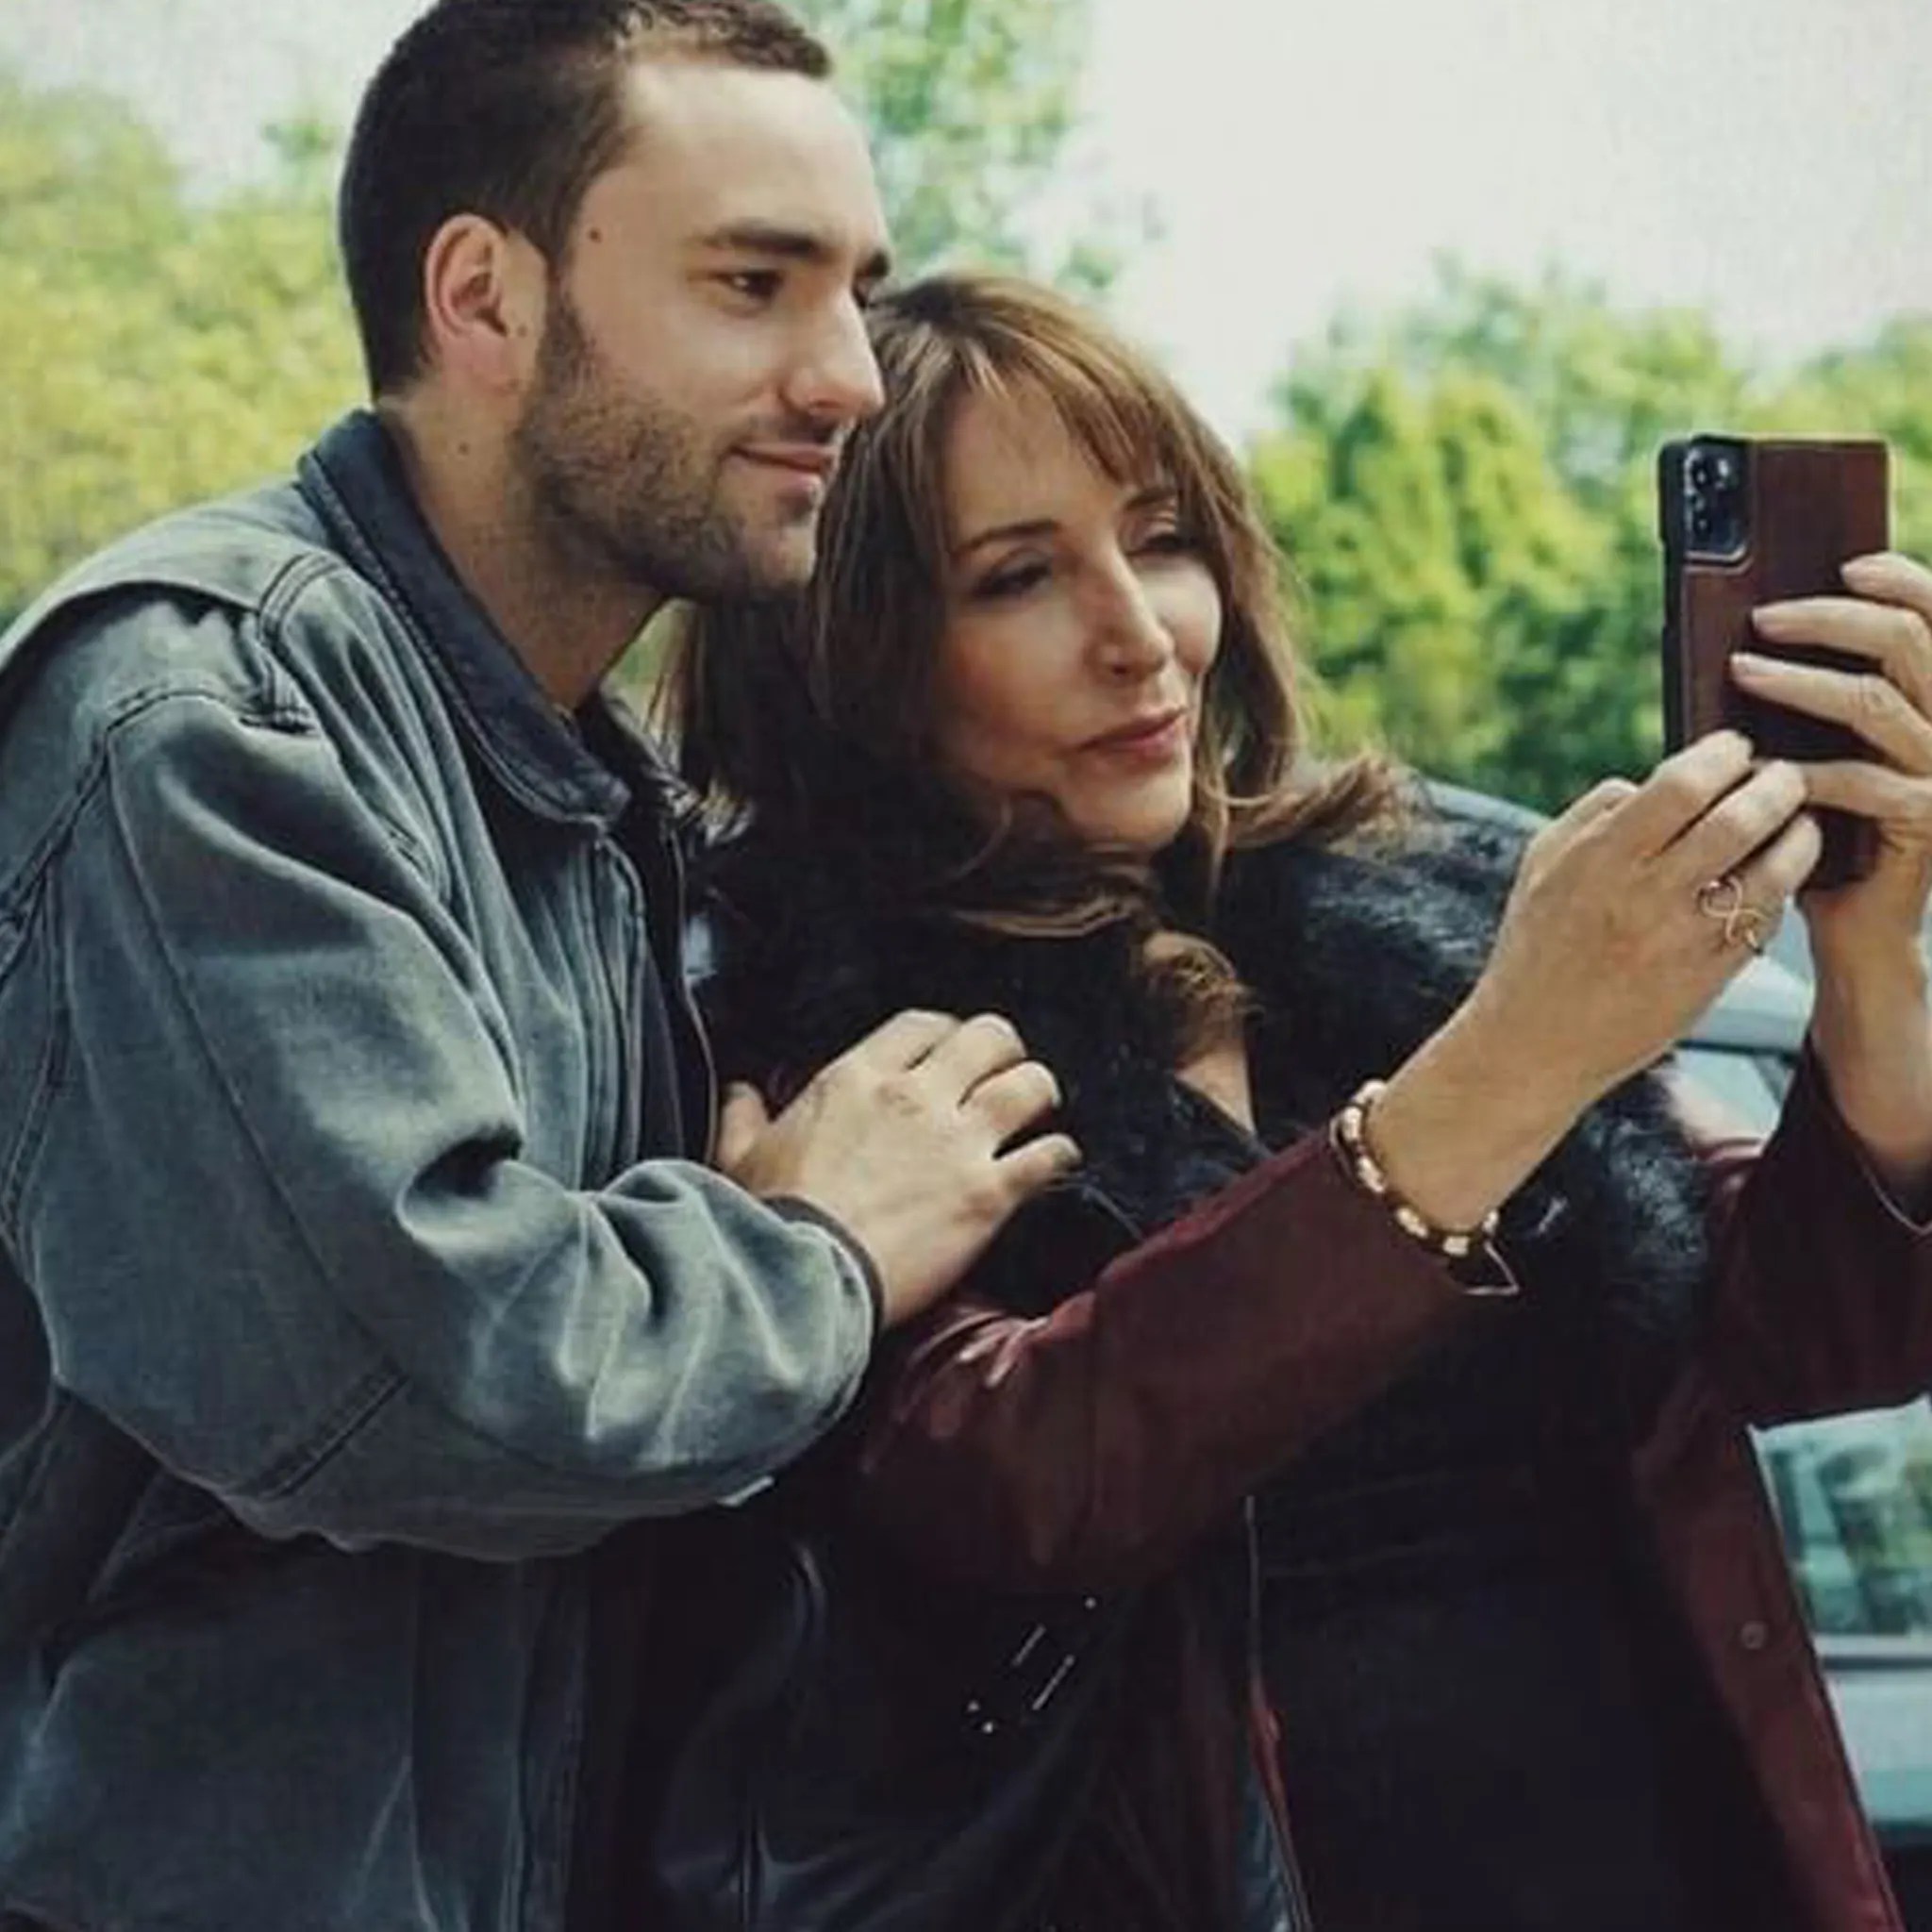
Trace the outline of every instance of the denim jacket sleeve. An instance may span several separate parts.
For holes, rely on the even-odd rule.
[[[175,679],[119,706],[30,859],[0,886],[0,1238],[39,1302],[56,1379],[264,1534],[316,1532],[346,1545],[394,1538],[475,1556],[508,1557],[577,1549],[624,1520],[726,1499],[801,1451],[850,1400],[873,1336],[873,1297],[858,1258],[824,1228],[758,1203],[695,1163],[647,1160],[596,1191],[567,1187],[528,1161],[517,1074],[463,932],[416,861],[362,801],[292,685],[242,693]]]

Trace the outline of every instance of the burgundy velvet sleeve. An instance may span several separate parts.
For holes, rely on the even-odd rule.
[[[1043,1318],[1021,1319],[965,1294],[943,1304],[889,1351],[868,1403],[858,1472],[860,1505],[901,1546],[936,1570],[986,1586],[1017,1590],[1102,1588],[1152,1573],[1307,1442],[1386,1386],[1434,1338],[1479,1307],[1341,1171],[1320,1134],[1297,1142],[1111,1265]]]
[[[1746,1420],[1763,1425],[1837,1410],[1899,1405],[1932,1386],[1932,1226],[1914,1222],[1890,1201],[1863,1162],[1856,1141],[1836,1111],[1821,1071],[1807,1053],[1774,1134],[1760,1148],[1737,1141],[1708,1146],[1704,1155],[1717,1180],[1713,1208],[1718,1276],[1705,1370]]]

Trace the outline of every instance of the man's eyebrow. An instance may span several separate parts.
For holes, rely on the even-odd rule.
[[[710,252],[759,255],[814,266],[835,265],[843,253],[821,233],[771,222],[748,220],[726,224],[700,237],[699,246]],[[861,262],[856,279],[865,285],[883,280],[891,271],[888,252],[878,248]]]

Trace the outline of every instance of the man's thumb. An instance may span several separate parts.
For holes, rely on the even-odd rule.
[[[728,1084],[720,1112],[712,1162],[724,1174],[736,1178],[758,1140],[770,1126],[770,1116],[760,1092],[747,1082],[734,1081]]]

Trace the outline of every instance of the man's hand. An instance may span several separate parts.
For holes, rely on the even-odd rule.
[[[919,1313],[957,1282],[1019,1205],[1079,1162],[1079,1150],[1066,1134],[1042,1134],[1008,1150],[1008,1143],[1058,1107],[1058,1086],[1049,1069],[1030,1058],[1011,1024],[993,1014],[964,1020],[913,1009],[897,1015],[824,1068],[774,1120],[750,1087],[733,1086],[722,1113],[715,1163],[754,1195],[793,1197],[824,1211],[866,1249],[882,1283],[885,1323],[891,1326]]]

